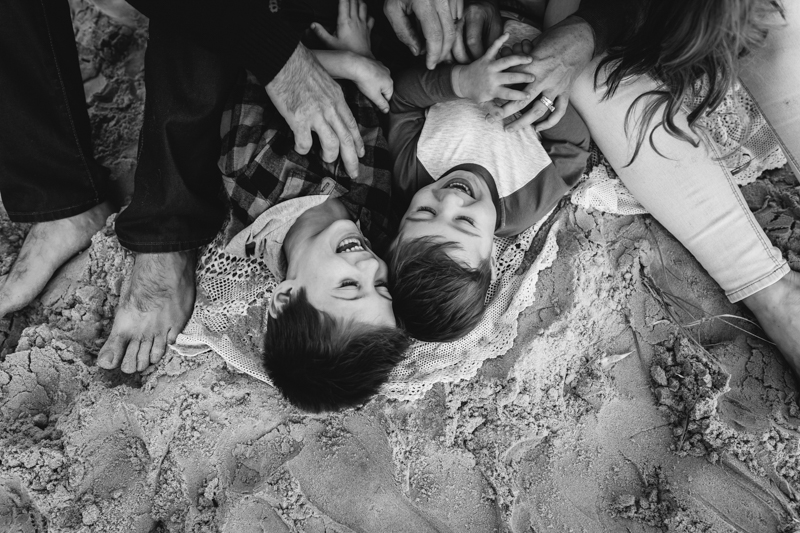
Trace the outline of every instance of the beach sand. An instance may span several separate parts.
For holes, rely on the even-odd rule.
[[[400,532],[738,532],[799,531],[800,448],[797,382],[774,348],[757,337],[762,332],[738,317],[750,317],[743,307],[730,304],[697,262],[650,217],[591,213],[567,204],[560,209],[559,254],[553,266],[539,275],[536,303],[523,314],[514,348],[501,358],[488,360],[472,381],[436,385],[420,400],[409,404],[379,397],[361,409],[311,416],[289,406],[271,387],[233,371],[214,353],[186,359],[171,351],[160,364],[135,377],[103,370],[94,365],[133,261],[114,238],[112,217],[88,250],[65,265],[34,305],[0,322],[0,531],[18,532]],[[129,195],[143,96],[144,20],[110,2],[101,6],[127,24],[120,25],[81,0],[72,1],[99,159],[111,169],[119,198]],[[800,271],[800,187],[788,170],[778,170],[745,188],[746,199],[773,241]],[[8,271],[28,227],[0,219],[0,274]]]

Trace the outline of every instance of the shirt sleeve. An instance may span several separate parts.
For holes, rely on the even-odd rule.
[[[595,42],[594,56],[605,53],[609,47],[617,44],[636,21],[641,2],[637,3],[636,0],[581,0],[579,8],[573,15],[581,18],[589,24],[593,30]]]
[[[434,180],[417,158],[417,146],[425,121],[427,109],[437,103],[458,99],[452,86],[451,77],[452,65],[442,65],[431,71],[421,64],[402,73],[396,80],[390,107],[389,147],[392,163],[393,176],[392,199],[397,211],[402,214],[410,203],[412,197],[421,188]]]
[[[254,74],[262,85],[267,85],[283,67],[298,45],[301,34],[270,8],[271,2],[260,0],[130,0],[131,4],[147,17],[171,22],[176,28],[184,30],[200,44],[211,51],[225,55]]]
[[[584,172],[589,157],[590,139],[590,134],[587,127],[574,108],[570,104],[564,116],[555,126],[541,132],[541,141],[543,147],[552,161],[558,175],[570,188],[578,182]]]

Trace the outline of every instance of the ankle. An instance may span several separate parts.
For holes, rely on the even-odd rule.
[[[757,314],[760,312],[774,310],[783,306],[786,302],[787,298],[796,297],[800,292],[800,273],[793,271],[789,271],[786,275],[774,283],[755,293],[742,300],[742,302],[752,311]]]

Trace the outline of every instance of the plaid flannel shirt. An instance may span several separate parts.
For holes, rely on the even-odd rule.
[[[359,126],[365,147],[365,156],[360,159],[358,179],[353,180],[346,172],[340,158],[332,163],[325,163],[320,156],[321,149],[317,140],[308,155],[301,155],[294,151],[294,137],[288,125],[273,106],[264,89],[251,74],[236,86],[223,117],[221,129],[222,145],[219,165],[231,204],[234,217],[244,224],[250,224],[267,209],[286,200],[308,195],[329,194],[341,200],[354,220],[359,222],[362,231],[377,251],[382,251],[389,243],[391,207],[391,165],[387,141],[380,123],[380,115],[369,100],[350,82],[341,82],[345,98]]]

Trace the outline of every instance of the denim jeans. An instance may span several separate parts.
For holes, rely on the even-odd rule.
[[[791,270],[780,251],[772,245],[753,216],[727,168],[718,160],[720,155],[703,143],[697,147],[668,135],[661,129],[654,135],[654,143],[662,155],[656,153],[645,140],[636,159],[628,166],[637,138],[625,134],[626,113],[637,96],[657,88],[657,82],[646,77],[639,77],[625,82],[611,99],[602,100],[603,90],[595,91],[593,77],[598,57],[575,83],[570,99],[588,126],[593,138],[626,186],[641,204],[688,249],[721,287],[732,302],[739,301],[777,282]],[[778,134],[796,173],[800,147],[800,33],[800,10],[795,2],[786,2],[788,23],[770,33],[768,45],[743,63],[745,84]],[[676,117],[676,124],[687,130],[686,116],[682,114]],[[640,105],[633,115],[631,124],[637,123],[641,110]]]
[[[0,0],[0,195],[12,221],[37,222],[65,218],[85,211],[105,200],[107,171],[93,158],[89,124],[68,2],[64,0]],[[165,252],[191,249],[213,240],[227,213],[217,160],[219,155],[219,126],[225,101],[242,68],[201,47],[164,22],[152,20],[146,56],[146,96],[144,124],[140,135],[134,194],[131,204],[117,219],[116,230],[121,243],[135,252]]]

